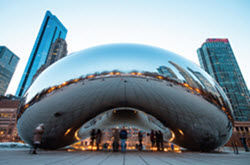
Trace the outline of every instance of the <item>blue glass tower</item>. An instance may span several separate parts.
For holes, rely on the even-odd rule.
[[[56,16],[52,15],[50,11],[47,11],[46,13],[37,37],[33,48],[29,58],[25,69],[18,87],[17,89],[16,96],[23,96],[26,90],[28,89],[32,82],[32,79],[36,72],[46,61],[48,57],[49,52],[52,45],[56,40],[58,38],[65,39],[67,33],[67,29],[64,26],[58,19]]]
[[[215,79],[220,85],[223,89],[227,95],[233,107],[236,120],[242,121],[246,121],[250,119],[250,113],[249,92],[240,70],[233,52],[228,40],[229,39],[207,39],[197,51],[199,60],[201,67]]]
[[[4,95],[7,89],[13,74],[14,74],[17,64],[19,60],[19,57],[18,57],[6,47],[4,46],[0,46],[0,95]]]

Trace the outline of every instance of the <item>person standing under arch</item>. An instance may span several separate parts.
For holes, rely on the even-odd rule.
[[[92,129],[90,134],[90,138],[91,140],[90,144],[92,147],[93,149],[95,138],[96,140],[96,133],[95,129]]]
[[[113,151],[116,152],[119,150],[119,130],[115,128],[113,132],[113,137],[112,135],[113,139],[113,143],[112,145],[113,147]]]
[[[98,152],[99,150],[99,146],[101,142],[102,136],[102,131],[99,129],[98,128],[96,135],[96,144]]]
[[[156,139],[155,131],[153,130],[151,130],[150,137],[151,143],[151,147],[155,147]]]
[[[121,146],[121,151],[124,152],[126,151],[126,144],[127,136],[127,132],[124,126],[123,126],[122,130],[120,132]]]
[[[139,148],[138,146],[139,151],[141,151],[143,147],[142,142],[143,138],[143,134],[142,131],[139,131],[138,134]]]

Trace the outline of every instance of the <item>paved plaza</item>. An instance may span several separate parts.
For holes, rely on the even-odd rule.
[[[26,165],[30,164],[47,165],[53,164],[60,165],[68,165],[73,164],[78,165],[82,164],[87,165],[189,165],[187,164],[194,165],[250,165],[250,153],[242,151],[237,155],[230,151],[226,152],[214,153],[185,152],[180,153],[164,152],[144,152],[130,151],[125,153],[103,152],[80,151],[68,152],[64,150],[50,151],[39,150],[37,155],[28,154],[29,150],[27,149],[14,149],[12,150],[0,150],[0,165]]]

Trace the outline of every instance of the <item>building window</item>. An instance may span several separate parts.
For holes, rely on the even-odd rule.
[[[5,129],[0,129],[0,135],[4,135],[6,131]]]
[[[9,118],[13,115],[10,113],[0,113],[0,117],[5,118]]]
[[[11,134],[12,133],[12,129],[9,129],[8,132],[8,134]]]

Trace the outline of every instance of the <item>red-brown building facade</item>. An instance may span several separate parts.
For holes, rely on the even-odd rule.
[[[230,139],[226,145],[227,146],[232,146],[232,142],[233,142],[239,147],[244,147],[242,143],[242,142],[241,138],[245,138],[246,140],[246,144],[248,147],[249,149],[250,145],[250,121],[241,122],[237,121],[236,122],[235,120],[234,125],[233,133]]]
[[[19,141],[20,139],[18,136],[16,126],[16,112],[18,108],[20,101],[18,100],[4,99],[0,99],[0,142]]]

